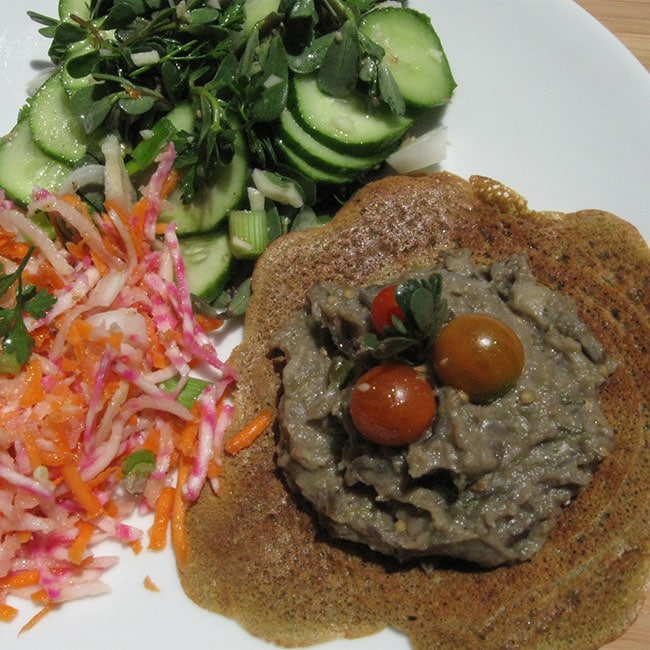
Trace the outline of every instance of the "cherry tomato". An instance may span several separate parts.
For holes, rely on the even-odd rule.
[[[475,313],[458,315],[442,328],[434,346],[434,368],[440,381],[445,384],[464,391],[472,402],[484,403],[504,394],[515,384],[523,370],[525,358],[524,348],[519,338],[512,329],[500,320],[487,314]]]
[[[402,310],[397,303],[395,296],[395,290],[397,285],[392,284],[382,288],[378,293],[374,299],[371,306],[371,320],[373,327],[378,334],[383,334],[385,327],[392,327],[392,317],[394,316],[400,320],[404,320],[405,316]]]
[[[422,374],[407,364],[396,362],[386,362],[372,368],[359,378],[352,391],[350,403],[350,413],[355,426],[365,438],[382,445],[395,446],[409,444],[420,438],[430,425],[436,413],[436,403],[433,389]]]

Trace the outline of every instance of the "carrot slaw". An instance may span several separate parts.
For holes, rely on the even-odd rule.
[[[42,604],[42,616],[56,604],[109,590],[102,578],[117,558],[96,554],[97,544],[108,539],[138,548],[164,549],[169,532],[180,565],[188,552],[183,514],[207,484],[218,491],[224,434],[233,411],[226,398],[236,379],[235,371],[220,359],[211,337],[193,313],[186,275],[173,224],[161,229],[156,220],[174,183],[172,145],[159,157],[157,171],[137,194],[126,179],[116,141],[105,143],[105,211],[94,215],[74,196],[59,196],[37,190],[27,211],[20,210],[0,192],[0,263],[9,271],[17,267],[29,241],[35,248],[24,269],[24,280],[51,293],[57,301],[42,319],[25,316],[25,324],[35,344],[29,361],[17,374],[0,373],[0,584],[0,622],[14,619],[18,597]],[[177,398],[197,368],[208,381],[191,406],[183,405]],[[66,237],[50,239],[33,221],[44,214]],[[133,513],[153,515],[149,535],[127,521]]]

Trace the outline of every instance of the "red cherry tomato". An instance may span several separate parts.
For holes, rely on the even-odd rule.
[[[436,413],[436,404],[434,392],[431,386],[419,372],[405,363],[385,362],[371,369],[361,376],[352,390],[350,404],[350,413],[355,426],[364,437],[380,445],[395,446],[409,444],[420,438],[430,425]]]
[[[400,320],[404,320],[405,316],[402,310],[397,303],[395,296],[395,290],[397,285],[392,284],[382,288],[378,293],[374,299],[371,306],[371,320],[373,327],[378,334],[382,334],[387,327],[392,327],[392,317],[394,316]]]
[[[442,383],[464,391],[472,402],[484,403],[502,395],[514,385],[523,371],[525,356],[524,348],[519,338],[512,329],[500,320],[487,314],[470,313],[460,315],[454,318],[439,332],[434,348],[434,368],[439,379]]]

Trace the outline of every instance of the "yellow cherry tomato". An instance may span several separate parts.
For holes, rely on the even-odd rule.
[[[457,316],[442,328],[435,343],[433,354],[435,372],[442,383],[465,392],[471,401],[477,403],[485,403],[502,395],[515,385],[523,370],[525,358],[524,348],[517,334],[507,325],[500,320],[490,315],[481,313],[470,313]]]

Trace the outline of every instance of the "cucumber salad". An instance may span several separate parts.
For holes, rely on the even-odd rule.
[[[431,153],[442,113],[456,85],[441,43],[428,16],[407,7],[405,2],[362,0],[59,0],[56,18],[29,12],[50,44],[51,73],[19,112],[15,127],[0,142],[0,187],[16,205],[28,206],[35,189],[78,194],[91,209],[101,210],[105,196],[105,140],[117,137],[126,171],[125,187],[139,188],[147,184],[163,151],[174,150],[173,184],[158,221],[175,224],[196,310],[233,316],[245,311],[253,263],[271,241],[289,230],[320,225],[370,176],[378,173],[387,162],[398,172],[414,171],[440,161]],[[424,159],[417,150],[428,149]]]

